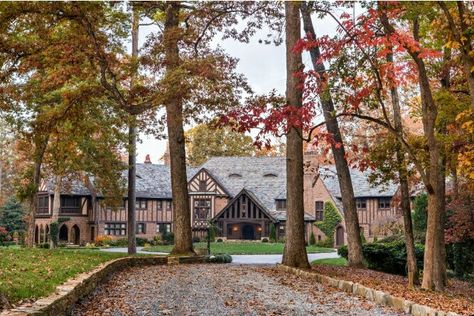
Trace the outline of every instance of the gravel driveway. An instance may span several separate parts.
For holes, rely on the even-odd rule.
[[[155,266],[132,268],[116,274],[107,282],[99,287],[95,292],[75,306],[73,315],[273,315],[400,315],[399,313],[364,300],[278,270],[273,267],[242,265],[209,265]]]

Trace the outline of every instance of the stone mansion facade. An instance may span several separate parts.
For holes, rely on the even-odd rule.
[[[216,224],[218,237],[224,240],[258,240],[268,238],[273,225],[279,238],[285,235],[286,209],[286,161],[284,157],[213,157],[198,168],[188,168],[188,184],[193,232],[194,236],[205,237],[205,223],[211,221]],[[73,181],[66,191],[62,191],[59,214],[53,214],[54,186],[51,182],[44,182],[38,195],[38,205],[36,219],[36,243],[46,242],[49,235],[49,225],[62,217],[68,220],[60,224],[59,235],[60,241],[78,244],[82,244],[93,241],[97,236],[107,235],[117,238],[127,236],[127,201],[125,196],[122,205],[117,211],[104,206],[99,195],[96,207],[92,208],[92,199],[89,191],[80,181]],[[136,181],[136,207],[137,237],[150,239],[160,233],[173,231],[173,212],[169,164],[152,164],[148,158],[145,163],[137,164]],[[305,153],[304,195],[305,227],[307,239],[313,230],[317,240],[323,240],[326,236],[314,225],[315,221],[323,219],[323,207],[325,202],[331,202],[342,215],[343,211],[338,181],[334,166],[318,166],[315,154]],[[357,202],[360,225],[367,240],[377,235],[373,228],[376,222],[400,216],[397,205],[391,200],[398,188],[393,184],[383,187],[371,187],[367,179],[368,174],[357,170],[351,170],[352,179]],[[334,241],[336,246],[346,244],[345,224],[343,220],[335,229]],[[128,174],[124,170],[124,178]],[[93,209],[98,210],[95,215]]]

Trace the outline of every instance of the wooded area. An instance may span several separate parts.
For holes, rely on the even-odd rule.
[[[95,194],[101,192],[110,207],[117,207],[128,189],[129,254],[135,254],[135,190],[137,142],[141,133],[168,138],[169,146],[175,240],[172,255],[194,255],[188,194],[187,163],[197,165],[216,152],[196,150],[212,139],[208,134],[199,144],[197,130],[183,131],[187,123],[204,129],[212,125],[224,135],[241,139],[216,155],[271,155],[279,152],[270,145],[277,139],[286,140],[288,216],[283,264],[296,267],[308,267],[304,233],[303,186],[303,147],[309,144],[319,149],[322,160],[333,162],[337,170],[347,231],[349,267],[364,267],[363,246],[349,167],[373,171],[375,183],[397,182],[399,186],[399,206],[402,211],[410,288],[420,284],[423,289],[442,291],[447,283],[447,246],[455,244],[474,251],[474,5],[470,2],[373,2],[357,4],[360,15],[353,14],[353,3],[298,2],[52,2],[0,2],[0,207],[14,194],[26,205],[26,244],[33,247],[39,190],[42,179],[55,178],[55,193],[74,179],[80,180]],[[283,40],[286,50],[286,93],[255,94],[243,74],[237,72],[238,59],[213,43],[225,39],[248,43],[261,28],[268,29],[268,37],[261,45],[280,45]],[[427,194],[427,216],[422,279],[420,283],[416,259],[411,204],[415,192]],[[338,26],[333,35],[319,35],[319,27],[324,19],[330,19]],[[139,35],[142,28],[153,26],[151,30],[139,46]],[[129,168],[128,186],[123,183],[121,171]],[[302,56],[310,55],[311,65],[304,65]]]

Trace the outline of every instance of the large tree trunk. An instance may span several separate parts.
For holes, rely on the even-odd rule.
[[[170,161],[173,209],[173,216],[175,236],[175,243],[171,253],[174,255],[194,255],[192,240],[191,217],[189,202],[187,183],[186,164],[184,135],[183,124],[183,103],[182,98],[179,94],[179,87],[173,86],[169,83],[168,90],[174,89],[175,91],[168,91],[168,95],[164,103],[166,108],[168,133],[170,153]],[[170,2],[166,4],[166,18],[164,32],[164,38],[166,65],[166,75],[170,81],[173,80],[174,73],[179,66],[180,61],[179,56],[178,40],[179,30],[179,2]]]
[[[287,210],[286,233],[286,241],[282,263],[287,266],[308,268],[309,266],[305,245],[304,213],[303,192],[303,141],[300,135],[302,131],[301,127],[290,126],[287,136],[286,162],[287,174]],[[294,47],[301,37],[300,14],[299,10],[300,4],[297,2],[286,2],[285,7],[286,23],[285,21],[286,41],[287,83],[286,90],[287,105],[295,107],[302,107],[302,83],[300,78],[296,74],[303,71],[303,66],[301,54],[293,52]]]
[[[128,201],[127,216],[128,254],[132,255],[136,254],[136,180],[136,141],[137,137],[136,124],[136,119],[134,115],[131,115],[129,125],[129,129],[128,168]],[[134,7],[133,11],[132,32],[132,58],[138,58],[138,42],[139,20],[138,12]],[[132,81],[131,85],[133,85],[133,75],[132,77]]]
[[[363,260],[362,247],[358,217],[351,177],[347,161],[345,155],[345,151],[340,131],[336,117],[334,116],[335,110],[332,98],[329,89],[325,89],[320,95],[321,104],[323,111],[327,130],[332,136],[334,141],[331,146],[335,162],[338,179],[342,198],[342,202],[344,210],[344,218],[346,226],[348,243],[348,252],[349,266],[356,267],[363,267]],[[326,85],[327,81],[325,67],[323,63],[318,63],[320,56],[320,48],[317,46],[310,49],[310,53],[314,69],[320,76],[320,85]],[[305,32],[316,40],[316,36],[311,18],[311,13],[305,2],[301,7]]]
[[[43,160],[44,154],[46,150],[49,140],[49,136],[44,137],[36,136],[35,138],[34,163],[33,180],[32,178],[31,188],[32,192],[30,194],[28,201],[30,211],[25,218],[27,223],[27,231],[25,240],[26,246],[31,247],[34,245],[35,237],[35,221],[36,213],[37,209],[38,199],[37,193],[40,185],[41,175],[41,168]]]
[[[413,228],[410,204],[410,199],[408,179],[407,165],[402,148],[401,144],[397,143],[396,157],[397,161],[400,186],[401,206],[403,217],[405,239],[407,255],[408,277],[408,287],[413,289],[415,284],[420,285],[415,250]],[[390,89],[393,113],[394,126],[401,138],[403,135],[403,130],[399,95],[397,87],[393,84]],[[387,55],[387,61],[392,64],[394,63],[393,54],[391,53]],[[388,21],[388,17],[382,11],[381,20],[385,21],[384,26]],[[390,34],[390,31],[385,26],[385,32]]]

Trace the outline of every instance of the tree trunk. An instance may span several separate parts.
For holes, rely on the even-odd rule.
[[[401,202],[401,206],[403,217],[405,239],[407,256],[408,278],[408,288],[413,289],[415,284],[420,285],[415,250],[413,228],[410,204],[410,199],[408,179],[407,165],[402,148],[401,144],[397,143],[396,157],[397,161],[400,186]],[[394,125],[400,137],[403,135],[403,130],[399,95],[397,87],[393,84],[390,89],[393,113]],[[392,64],[394,63],[392,52],[387,55],[387,61]],[[387,20],[383,22],[388,22],[388,18],[383,12],[380,20]],[[387,34],[391,32],[385,26],[385,31]],[[392,47],[389,48],[392,51]]]
[[[287,173],[287,210],[286,233],[286,240],[282,263],[287,266],[308,268],[309,264],[305,244],[304,213],[303,190],[303,141],[301,137],[302,127],[290,126],[287,136],[286,163]],[[301,40],[299,2],[285,2],[285,10],[286,54],[287,76],[286,97],[287,101],[287,105],[294,107],[302,107],[302,83],[299,77],[294,75],[303,71],[303,66],[301,53],[294,53],[293,49],[297,42]]]
[[[55,176],[54,191],[53,201],[52,216],[52,220],[53,222],[57,222],[59,217],[60,209],[61,198],[62,184],[62,177],[59,173]],[[57,247],[58,235],[54,237],[56,238],[50,238],[50,247],[53,249]],[[53,233],[52,229],[50,233]]]
[[[128,254],[132,255],[136,254],[136,187],[136,141],[137,137],[136,124],[136,119],[134,115],[130,116],[129,128],[128,169],[128,194],[127,217]],[[133,7],[132,36],[132,58],[136,59],[138,56],[138,42],[139,20],[138,11]],[[132,75],[131,86],[133,88],[133,77]]]
[[[182,96],[179,95],[179,87],[169,85],[168,90],[168,95],[164,102],[166,109],[168,134],[170,153],[170,163],[172,192],[173,214],[175,237],[175,243],[171,253],[174,255],[195,255],[192,243],[191,216],[188,193],[187,182],[185,148],[183,122],[183,105]],[[166,78],[173,80],[174,73],[180,65],[178,42],[179,26],[179,2],[170,2],[166,4],[166,18],[163,37],[165,48],[166,70]]]
[[[34,162],[34,166],[33,177],[32,182],[30,186],[32,190],[29,197],[28,202],[30,211],[25,217],[27,224],[27,229],[25,241],[26,246],[31,247],[34,245],[35,237],[35,220],[37,208],[38,200],[37,193],[40,185],[41,175],[41,168],[43,160],[44,154],[46,150],[49,140],[49,136],[44,137],[36,136],[35,139]]]
[[[348,244],[348,252],[349,266],[356,267],[364,267],[363,261],[362,246],[358,216],[353,188],[348,164],[345,155],[345,151],[340,131],[336,117],[333,114],[335,110],[332,98],[327,87],[320,95],[321,104],[323,111],[327,130],[332,136],[334,141],[331,146],[335,162],[338,179],[342,197],[342,202],[344,210],[344,218],[346,225]],[[320,85],[326,85],[327,81],[325,67],[323,63],[318,63],[320,56],[320,48],[317,46],[310,49],[310,54],[314,69],[320,76]],[[311,18],[311,13],[305,2],[301,7],[305,32],[310,35],[315,40],[316,36]]]

